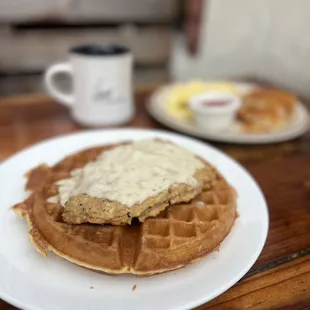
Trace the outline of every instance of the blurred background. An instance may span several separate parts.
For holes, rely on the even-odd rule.
[[[41,74],[50,63],[66,60],[68,47],[82,43],[117,43],[130,47],[135,55],[135,85],[164,83],[170,80],[189,80],[193,78],[220,79],[226,78],[243,79],[252,79],[288,89],[304,97],[310,97],[310,38],[308,31],[310,24],[310,0],[190,0],[186,1],[170,0],[59,0],[55,1],[37,0],[0,0],[0,95],[5,96],[43,91]],[[67,82],[64,77],[63,84]]]

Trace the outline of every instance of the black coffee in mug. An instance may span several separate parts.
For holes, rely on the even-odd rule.
[[[115,45],[100,45],[92,44],[90,45],[84,45],[76,47],[74,47],[69,51],[72,53],[81,54],[87,56],[115,56],[130,53],[129,49],[126,48],[121,46]]]

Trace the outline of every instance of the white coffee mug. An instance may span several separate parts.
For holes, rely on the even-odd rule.
[[[132,94],[132,67],[133,57],[129,50],[123,47],[112,45],[107,46],[93,45],[84,45],[70,49],[69,56],[69,62],[56,64],[52,66],[46,71],[44,79],[47,90],[54,98],[70,108],[73,119],[82,124],[88,126],[95,126],[118,125],[128,122],[132,117],[134,113],[134,108]],[[58,73],[65,73],[71,75],[73,82],[73,94],[67,94],[59,90],[56,83],[55,78]]]

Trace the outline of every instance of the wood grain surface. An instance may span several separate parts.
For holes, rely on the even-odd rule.
[[[248,169],[261,187],[267,199],[270,215],[270,228],[268,238],[262,253],[256,263],[240,281],[225,293],[197,309],[201,310],[212,309],[310,309],[310,134],[308,133],[302,137],[289,142],[271,145],[262,145],[248,146],[211,143],[236,159]],[[45,139],[85,129],[72,121],[68,110],[47,97],[41,95],[3,99],[0,99],[0,161],[4,160],[16,152],[32,144]],[[161,129],[166,129],[147,115],[145,108],[145,102],[151,90],[147,88],[136,93],[137,115],[127,126],[131,127]],[[0,310],[16,309],[0,300]]]

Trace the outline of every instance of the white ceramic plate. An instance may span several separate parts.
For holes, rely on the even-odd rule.
[[[123,129],[125,130],[114,130],[88,131],[49,140],[33,146],[15,155],[0,165],[0,298],[20,308],[28,310],[54,310],[73,309],[77,310],[94,309],[188,309],[209,301],[229,288],[245,274],[257,259],[264,245],[268,229],[268,213],[266,203],[261,191],[251,176],[237,163],[213,147],[183,136],[157,131]],[[236,189],[239,195],[238,202],[238,211],[240,215],[231,232],[221,245],[219,252],[212,253],[199,262],[176,271],[145,278],[139,278],[130,275],[110,276],[84,269],[68,262],[53,254],[44,257],[35,251],[27,235],[28,228],[26,222],[14,214],[10,207],[25,198],[27,194],[23,189],[25,182],[23,174],[43,161],[52,165],[67,155],[88,147],[127,140],[158,137],[172,140],[204,158],[216,166]],[[136,284],[136,291],[131,290]]]
[[[235,122],[230,128],[218,132],[214,131],[207,131],[198,127],[191,121],[180,120],[170,115],[166,110],[165,105],[167,101],[167,97],[174,85],[171,85],[161,87],[152,94],[146,107],[149,113],[159,122],[170,128],[180,132],[201,138],[222,142],[249,144],[263,144],[281,142],[296,138],[304,134],[309,128],[309,115],[307,110],[302,103],[298,102],[296,112],[291,122],[285,127],[276,131],[265,133],[260,133],[256,134],[252,133],[242,133]],[[242,83],[233,83],[240,91],[242,95],[258,87],[259,85]]]

